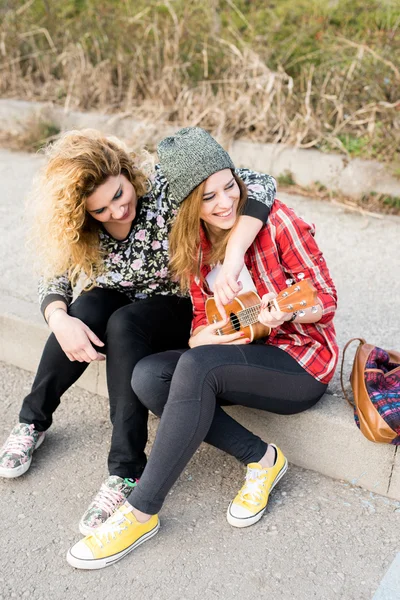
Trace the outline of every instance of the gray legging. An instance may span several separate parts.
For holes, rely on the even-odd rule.
[[[133,388],[142,403],[162,418],[147,465],[139,482],[127,500],[136,508],[147,514],[156,514],[160,509],[169,491],[203,440],[234,456],[246,464],[260,461],[267,448],[267,444],[243,427],[222,410],[221,403],[241,405],[281,414],[294,414],[310,408],[320,399],[327,387],[309,374],[289,355],[279,348],[262,344],[245,345],[212,345],[199,347],[185,351],[169,351],[144,358],[135,367],[132,379]]]

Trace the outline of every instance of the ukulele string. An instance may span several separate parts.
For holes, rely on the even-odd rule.
[[[261,303],[260,303],[247,307],[230,316],[230,320],[229,324],[225,325],[221,328],[218,330],[224,335],[237,332],[241,327],[245,327],[250,325],[257,321],[257,318],[261,310]],[[298,294],[298,291],[292,291],[294,292],[289,292],[285,298],[285,301],[288,301],[292,295]],[[240,321],[240,316],[244,317],[251,317],[251,321],[248,323]],[[281,310],[289,307],[291,303],[287,303],[287,304],[283,306],[279,303],[279,307]],[[274,302],[269,302],[267,307],[272,307]]]
[[[255,312],[255,309],[259,309],[258,312],[260,312],[262,304],[255,304],[255,305],[245,308],[235,314],[239,315],[238,316],[243,314],[244,313],[245,315],[249,313]],[[288,308],[290,306],[290,302],[288,302],[291,296],[295,295],[299,292],[297,291],[291,291],[293,292],[289,292],[287,296],[281,300],[285,300],[286,304],[285,305],[281,304],[280,300],[278,305],[280,309]],[[274,305],[272,301],[268,302],[268,307],[272,307]]]

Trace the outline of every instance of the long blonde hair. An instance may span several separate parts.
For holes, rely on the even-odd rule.
[[[67,272],[73,286],[82,272],[91,280],[102,271],[103,258],[99,243],[100,223],[86,212],[86,199],[111,176],[117,176],[123,173],[133,185],[139,198],[150,189],[150,184],[137,155],[129,151],[120,140],[102,135],[99,131],[88,129],[87,130],[66,132],[56,141],[45,149],[46,163],[35,183],[28,200],[32,215],[29,240],[34,249],[39,267],[43,277],[48,278]]]
[[[190,195],[183,201],[179,209],[169,236],[170,259],[169,263],[171,274],[179,280],[182,291],[189,289],[192,276],[200,276],[199,252],[201,243],[200,228],[202,227],[208,239],[210,239],[209,232],[207,225],[200,217],[201,209],[206,182],[204,181],[192,191]],[[224,260],[227,243],[233,229],[227,230],[221,230],[217,240],[212,243],[210,251],[203,259],[206,264],[213,265]],[[240,189],[240,197],[237,209],[237,219],[241,214],[247,199],[247,188],[241,179],[234,173],[232,173]]]

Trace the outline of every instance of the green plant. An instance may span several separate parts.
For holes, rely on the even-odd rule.
[[[337,136],[344,148],[350,155],[355,156],[361,156],[362,152],[369,142],[368,138],[365,136],[359,137],[349,134],[340,134]]]
[[[318,181],[315,181],[315,185],[317,190],[320,192],[327,192],[328,190],[326,186]]]
[[[381,194],[375,191],[371,191],[371,192],[363,194],[360,201],[361,205],[362,205],[377,212],[381,212],[393,214],[400,214],[400,197],[394,196],[387,194]]]
[[[294,178],[292,173],[290,171],[286,170],[281,174],[277,176],[277,181],[280,186],[291,186],[296,185],[296,182]]]
[[[400,197],[392,196],[384,196],[382,199],[383,204],[398,211],[400,211]]]

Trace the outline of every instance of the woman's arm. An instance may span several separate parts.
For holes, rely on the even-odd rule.
[[[97,360],[104,360],[104,357],[94,348],[93,344],[101,348],[104,344],[90,328],[82,321],[68,314],[68,307],[72,300],[73,291],[67,275],[63,275],[49,280],[40,279],[39,284],[39,298],[41,302],[41,309],[45,319],[67,357],[70,361],[87,362],[91,362]]]
[[[65,274],[48,279],[42,278],[39,279],[38,288],[38,292],[41,311],[47,322],[46,314],[49,314],[48,307],[55,302],[63,303],[66,308],[72,302],[73,294],[72,287],[67,274]]]
[[[248,197],[244,213],[239,219],[229,239],[226,250],[225,259],[214,286],[214,295],[217,307],[221,315],[225,316],[224,306],[240,293],[242,287],[238,279],[244,264],[244,256],[247,250],[254,240],[262,227],[267,221],[276,193],[276,183],[274,178],[269,175],[246,169],[237,169],[237,174],[247,186]]]
[[[239,276],[244,264],[244,257],[247,250],[253,242],[263,225],[263,222],[256,218],[246,215],[242,215],[239,219],[229,238],[225,254],[225,259],[216,279],[214,286],[214,295],[217,307],[222,317],[225,313],[224,305],[232,301],[234,297],[238,295],[242,288],[242,284],[238,280]]]

